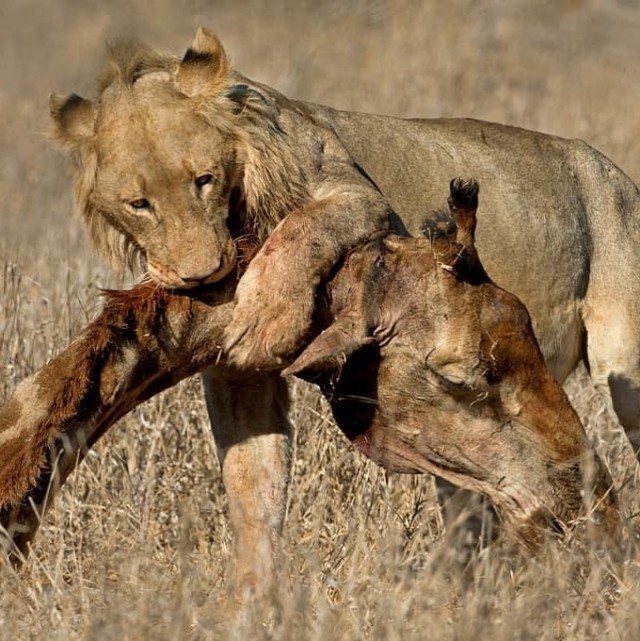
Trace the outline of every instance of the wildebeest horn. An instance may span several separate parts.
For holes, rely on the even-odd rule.
[[[377,339],[369,334],[363,317],[354,311],[342,315],[330,326],[322,332],[311,342],[291,365],[282,371],[282,377],[300,373],[306,370],[336,369],[342,366],[350,355],[365,345],[375,343]]]

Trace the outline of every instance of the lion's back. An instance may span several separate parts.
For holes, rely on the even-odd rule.
[[[585,143],[508,126],[467,119],[406,120],[362,114],[331,112],[337,133],[353,157],[387,197],[411,233],[417,233],[427,213],[446,204],[448,182],[455,176],[472,176],[481,184],[477,236],[478,251],[494,281],[522,299],[529,310],[546,357],[552,365],[557,345],[577,340],[581,331],[580,307],[594,281],[603,281],[603,287],[614,287],[609,281],[614,273],[628,283],[640,273],[640,199],[637,187],[613,162]],[[620,261],[624,266],[612,269],[612,261]],[[556,373],[564,375],[560,364]]]

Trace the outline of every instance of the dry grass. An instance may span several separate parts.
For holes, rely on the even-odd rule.
[[[640,637],[640,558],[633,540],[621,562],[596,551],[565,550],[555,544],[530,563],[518,563],[498,548],[485,550],[465,572],[462,556],[466,535],[444,527],[429,479],[388,476],[351,450],[327,418],[326,410],[310,387],[296,386],[293,416],[297,429],[296,458],[287,527],[288,548],[278,592],[267,602],[233,616],[225,605],[225,578],[231,543],[224,495],[198,382],[193,379],[146,404],[120,423],[96,449],[66,487],[40,533],[30,561],[18,575],[0,565],[0,639],[422,639],[634,639]],[[165,0],[99,3],[62,0],[46,5],[34,0],[2,3],[0,10],[0,149],[0,221],[0,401],[13,390],[16,383],[61,349],[93,313],[98,287],[118,284],[90,254],[73,210],[67,173],[40,133],[46,128],[46,95],[50,90],[87,92],[106,37],[132,30],[165,48],[184,49],[197,23],[217,29],[241,70],[294,96],[348,108],[406,115],[471,115],[587,139],[617,161],[635,179],[640,180],[640,51],[637,47],[640,7],[632,0],[479,1],[423,2],[416,0],[291,1]],[[637,513],[637,468],[616,428],[582,373],[568,387],[587,424],[612,463],[627,515]]]

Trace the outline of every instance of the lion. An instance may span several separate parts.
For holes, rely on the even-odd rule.
[[[315,312],[314,339],[281,375],[298,375],[318,384],[329,403],[338,426],[360,451],[391,472],[433,473],[459,486],[485,494],[501,514],[509,532],[534,551],[546,533],[589,532],[610,544],[618,542],[619,511],[608,473],[588,443],[584,429],[563,390],[546,368],[525,307],[516,297],[493,284],[476,253],[474,237],[478,188],[475,180],[451,182],[450,210],[444,232],[429,219],[422,238],[379,233],[352,249],[320,289]],[[58,489],[91,446],[116,420],[148,397],[214,362],[219,372],[231,366],[220,345],[225,327],[232,318],[230,281],[206,290],[191,289],[190,296],[142,284],[129,292],[111,292],[102,311],[73,344],[20,386],[0,412],[0,524],[9,537],[5,542],[13,558],[21,558]],[[249,386],[257,381],[253,373],[235,371],[235,379]],[[252,405],[255,419],[264,408],[250,397],[243,407]],[[268,461],[255,461],[252,465],[268,478]],[[287,400],[274,389],[274,399]]]
[[[76,196],[96,247],[120,265],[140,258],[152,280],[168,288],[189,288],[225,279],[236,256],[232,239],[250,238],[262,245],[237,286],[233,317],[221,339],[233,364],[246,369],[260,368],[249,375],[259,416],[242,402],[248,385],[215,366],[204,373],[204,385],[238,544],[263,574],[255,549],[275,549],[282,525],[291,431],[282,403],[268,403],[274,388],[281,389],[277,369],[308,340],[316,290],[347,250],[378,231],[417,232],[424,212],[440,207],[451,175],[474,175],[484,186],[486,213],[477,230],[477,245],[487,269],[499,286],[515,293],[530,311],[535,332],[550,371],[560,383],[583,361],[636,447],[640,445],[640,280],[640,198],[635,184],[607,158],[583,142],[470,119],[404,119],[348,112],[291,99],[234,71],[219,39],[200,28],[182,60],[136,44],[114,46],[98,83],[98,96],[92,101],[75,96],[50,99],[55,136],[76,161]],[[270,461],[268,478],[251,468],[254,460]],[[262,543],[242,537],[250,529]]]

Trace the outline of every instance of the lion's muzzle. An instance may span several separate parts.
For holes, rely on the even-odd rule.
[[[220,281],[228,275],[235,268],[237,256],[237,249],[233,239],[229,238],[226,243],[217,262],[213,260],[208,262],[207,269],[203,270],[179,271],[162,263],[153,257],[147,257],[147,270],[150,277],[162,287],[169,289],[191,289],[199,286],[212,284]]]

